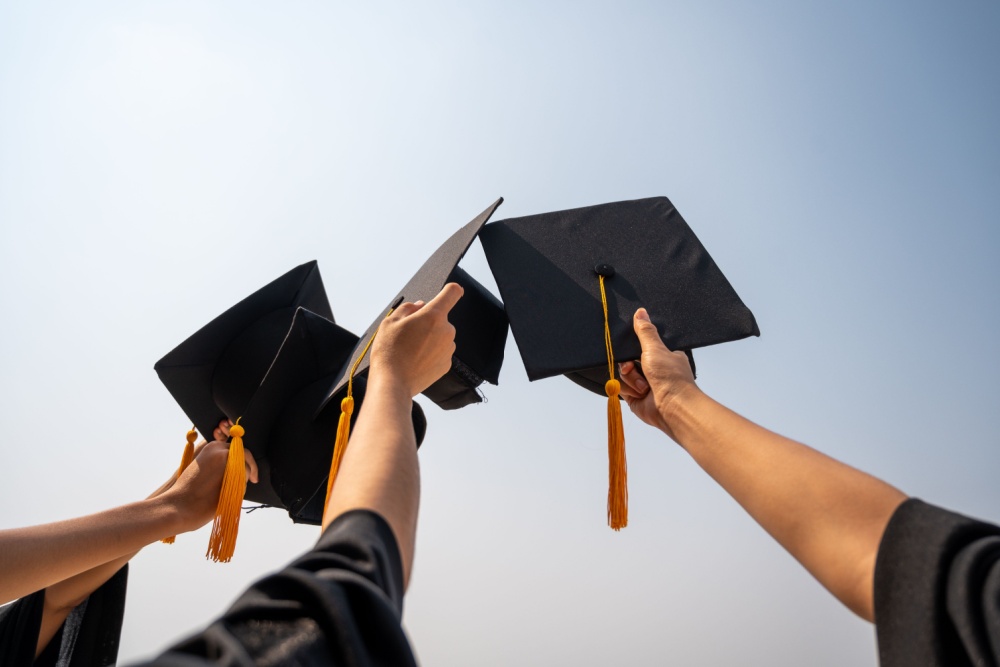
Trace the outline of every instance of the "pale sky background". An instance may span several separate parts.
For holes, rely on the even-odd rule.
[[[494,219],[665,194],[686,218],[758,320],[763,336],[698,352],[699,385],[748,417],[886,479],[912,495],[973,515],[1000,520],[1000,350],[1000,228],[1000,7],[994,2],[598,2],[504,3],[165,2],[17,3],[0,0],[0,430],[0,528],[27,525],[88,513],[143,498],[176,467],[189,423],[152,371],[153,362],[220,312],[298,263],[318,259],[338,323],[360,333],[439,243],[500,195],[507,199]],[[626,413],[631,525],[618,535],[605,527],[606,445],[604,401],[560,378],[528,383],[512,338],[499,387],[487,387],[488,404],[447,413],[422,399],[431,425],[421,455],[424,490],[416,566],[403,618],[416,653],[425,665],[876,665],[874,629],[842,608],[674,444]],[[245,585],[309,548],[318,532],[270,509],[245,516],[233,564],[204,561],[208,529],[150,546],[133,560],[120,658],[125,663],[162,649],[225,609]],[[478,242],[462,266],[495,290]]]

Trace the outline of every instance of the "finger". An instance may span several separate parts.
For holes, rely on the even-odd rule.
[[[620,389],[620,395],[627,399],[634,399],[638,400],[643,398],[643,395],[638,393],[634,388],[630,387],[626,384],[622,382]]]
[[[627,393],[633,396],[633,397],[641,399],[648,395],[648,389],[643,390],[629,384],[623,380],[620,386],[620,392],[624,394]]]
[[[463,288],[455,283],[449,283],[423,308],[428,311],[449,313],[462,296],[464,292]]]
[[[623,392],[627,391],[638,398],[643,398],[649,393],[648,385],[644,387],[637,386],[634,382],[635,378],[629,378],[623,375],[621,383],[621,391]]]
[[[649,389],[649,384],[642,375],[636,368],[634,363],[630,362],[625,363],[620,366],[621,372],[620,374],[623,385],[626,385],[639,395],[644,395]],[[632,367],[627,370],[625,369],[626,363]]]
[[[658,348],[668,349],[662,340],[656,327],[651,321],[645,308],[640,308],[635,312],[633,324],[636,334],[639,339],[643,352]]]
[[[224,441],[228,439],[230,435],[230,427],[232,423],[229,419],[220,420],[218,427],[213,430],[213,439],[217,441]]]
[[[258,467],[253,455],[248,449],[244,449],[244,457],[248,480],[253,483],[258,483]]]
[[[396,307],[392,313],[392,317],[397,318],[402,318],[411,315],[419,310],[423,307],[424,303],[422,300],[414,303],[409,302],[405,302]]]

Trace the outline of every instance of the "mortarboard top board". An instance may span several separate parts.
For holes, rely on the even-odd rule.
[[[530,381],[562,374],[588,389],[607,396],[609,470],[608,523],[615,531],[628,525],[627,478],[617,367],[613,362],[639,359],[642,350],[633,327],[633,314],[644,306],[668,348],[687,351],[693,367],[691,349],[760,334],[753,316],[676,209],[665,196],[606,204],[505,220],[486,225],[480,236],[508,315],[512,331]]]
[[[483,226],[504,199],[500,198],[454,234],[436,250],[411,279],[389,303],[362,336],[351,355],[350,360],[328,392],[321,409],[345,394],[347,384],[352,375],[352,365],[362,354],[388,313],[402,302],[431,301],[449,281],[463,286],[464,294],[449,314],[449,321],[456,328],[455,341],[456,349],[452,359],[452,368],[447,374],[424,391],[424,395],[444,409],[457,409],[483,400],[476,388],[484,381],[497,385],[502,364],[508,326],[507,316],[500,301],[458,265]],[[369,365],[369,357],[365,354],[354,371],[355,378],[364,374]]]
[[[259,483],[247,486],[246,499],[287,509],[295,522],[319,523],[314,510],[304,507],[326,480],[339,415],[334,415],[331,429],[326,415],[316,413],[328,387],[347,360],[359,338],[335,324],[315,260],[289,271],[220,315],[156,363],[155,370],[184,411],[208,440],[221,419],[238,420],[245,433],[245,444],[258,462]],[[414,402],[413,417],[418,444],[427,428],[420,406]],[[289,417],[308,409],[308,415],[295,419]],[[317,465],[317,456],[326,460]]]
[[[639,359],[642,350],[633,328],[633,316],[638,307],[645,307],[669,349],[689,351],[699,347],[760,335],[755,319],[683,218],[666,197],[654,197],[508,219],[486,225],[480,236],[509,318],[510,325],[530,381],[562,374],[603,396],[607,372],[607,352],[602,335],[603,317],[598,268],[605,273],[609,331],[616,362]]]
[[[303,307],[332,321],[333,317],[316,261],[312,261],[294,268],[238,303],[214,319],[157,362],[154,367],[161,380],[204,437],[210,441],[220,420],[239,417],[259,385],[286,336],[297,308]]]

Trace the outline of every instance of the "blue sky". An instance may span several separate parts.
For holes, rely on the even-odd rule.
[[[439,243],[498,196],[506,197],[496,219],[637,197],[670,196],[757,318],[763,336],[698,352],[699,382],[707,392],[756,421],[884,478],[905,491],[969,514],[998,520],[998,455],[1000,235],[994,205],[1000,186],[1000,9],[995,4],[720,2],[386,3],[132,2],[0,4],[0,308],[7,319],[0,336],[0,423],[4,432],[0,527],[39,523],[137,500],[157,486],[176,466],[188,423],[152,371],[153,362],[218,313],[294,265],[317,258],[339,323],[360,333]],[[626,414],[632,521],[620,535],[605,528],[604,402],[560,378],[528,383],[512,341],[499,387],[487,389],[488,404],[446,414],[424,400],[431,426],[421,454],[424,490],[416,567],[403,621],[424,664],[876,664],[872,628],[839,606],[673,444]],[[248,581],[285,563],[316,540],[315,531],[263,510],[245,518],[235,561],[225,567],[202,560],[207,530],[145,549],[134,561],[121,655],[125,662],[159,649],[219,613]],[[492,288],[482,251],[475,246],[462,266]]]

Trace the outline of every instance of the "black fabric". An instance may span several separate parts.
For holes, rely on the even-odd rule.
[[[948,511],[911,498],[899,507],[888,524],[879,549],[875,574],[875,619],[882,667],[960,667],[971,665],[987,667],[1000,665],[1000,527]]]
[[[344,363],[357,337],[324,317],[300,307],[295,313],[276,353],[258,349],[257,353],[271,361],[267,373],[255,381],[253,394],[238,411],[229,413],[232,419],[240,417],[240,424],[245,429],[244,444],[253,454],[258,466],[259,483],[247,485],[245,499],[287,509],[294,521],[300,522],[298,511],[304,501],[326,485],[339,413],[319,416],[314,414],[323,396],[317,396],[313,386],[325,388]]]
[[[398,547],[388,524],[376,513],[358,509],[335,518],[313,549],[279,572],[254,583],[221,618],[196,635],[181,642],[145,665],[164,667],[193,667],[215,665],[230,667],[269,666],[404,666],[416,664],[401,624],[403,593],[403,573]]]
[[[638,306],[646,307],[663,340],[673,350],[685,350],[760,335],[755,319],[672,203],[665,196],[599,205],[498,221],[485,225],[480,236],[509,318],[510,325],[530,381],[567,373],[577,383],[602,395],[608,372],[598,266],[605,276],[609,326],[616,361],[639,359],[641,349],[631,320]]]
[[[112,577],[94,592],[67,619],[36,661],[34,656],[41,625],[45,590],[36,592],[0,609],[0,664],[4,667],[47,667],[55,664],[61,652],[69,655],[69,667],[102,667],[115,664],[117,658],[127,585],[128,567],[127,563]],[[68,647],[61,647],[65,641]]]
[[[15,667],[29,666],[33,664],[35,647],[37,643],[44,603],[44,589],[20,599],[0,609],[0,665]]]

